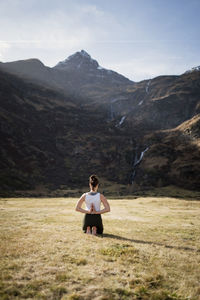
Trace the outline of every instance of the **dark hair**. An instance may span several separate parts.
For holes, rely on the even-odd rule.
[[[89,182],[92,186],[94,189],[99,183],[99,181],[97,176],[93,174],[93,176],[92,174],[89,178]]]

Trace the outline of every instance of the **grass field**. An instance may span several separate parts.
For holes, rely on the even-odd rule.
[[[135,199],[108,199],[111,207],[111,212],[103,215],[104,229],[104,237],[97,237],[84,234],[81,229],[83,214],[74,211],[77,199],[73,198],[13,198],[0,200],[1,241],[0,248],[0,299],[58,299],[67,300],[90,299],[94,300],[131,299],[148,299],[159,300],[182,299],[200,299],[200,201],[161,197],[142,197]]]

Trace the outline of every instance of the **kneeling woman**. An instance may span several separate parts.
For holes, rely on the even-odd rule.
[[[85,215],[83,225],[83,231],[87,233],[87,234],[91,234],[92,233],[94,235],[103,233],[103,227],[101,215],[102,214],[110,211],[110,207],[108,202],[106,198],[101,194],[96,191],[98,191],[99,181],[96,175],[91,175],[89,179],[90,192],[86,193],[83,194],[79,200],[75,210],[86,214]],[[86,209],[84,209],[80,206],[82,206],[83,202],[85,202]],[[101,211],[101,203],[102,203],[104,207]]]

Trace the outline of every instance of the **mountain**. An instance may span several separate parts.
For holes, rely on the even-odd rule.
[[[0,120],[1,154],[0,167],[0,186],[3,191],[28,190],[36,189],[41,185],[53,190],[61,187],[75,188],[87,185],[87,178],[92,173],[96,173],[109,184],[114,183],[118,184],[121,193],[161,186],[174,185],[191,189],[199,190],[200,170],[200,72],[196,70],[191,72],[187,72],[179,76],[159,76],[150,80],[146,80],[139,82],[133,82],[115,72],[101,68],[96,60],[92,59],[89,54],[83,50],[72,55],[52,68],[48,68],[36,59],[7,63],[0,63],[0,103],[1,107]]]
[[[57,90],[67,95],[71,94],[77,96],[84,98],[85,97],[89,98],[94,101],[95,96],[98,97],[100,91],[105,89],[104,93],[109,93],[110,89],[115,89],[118,91],[126,85],[132,84],[133,82],[116,72],[100,67],[96,60],[92,59],[90,55],[82,49],[81,51],[72,55],[52,68],[44,66],[44,64],[37,59],[20,60],[20,61],[5,63],[0,63],[0,69],[18,76],[23,79],[27,80],[27,79],[38,84],[48,86]]]
[[[96,60],[92,59],[90,55],[89,55],[86,51],[82,50],[80,52],[76,52],[76,53],[70,56],[65,60],[58,63],[53,69],[53,70],[57,70],[65,72],[69,74],[74,74],[78,78],[79,78],[81,84],[82,84],[86,83],[91,85],[95,83],[101,83],[108,84],[108,82],[113,85],[111,86],[127,84],[133,83],[130,80],[121,75],[116,72],[101,67]]]

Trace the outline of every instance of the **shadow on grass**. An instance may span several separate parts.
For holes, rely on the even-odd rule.
[[[164,246],[166,248],[181,250],[190,251],[200,252],[200,249],[197,250],[193,248],[187,247],[180,247],[168,245],[162,243],[147,241],[141,240],[131,239],[124,237],[112,234],[103,233],[103,237],[115,239],[119,240],[128,241],[133,243],[144,244],[155,245],[160,246]]]

